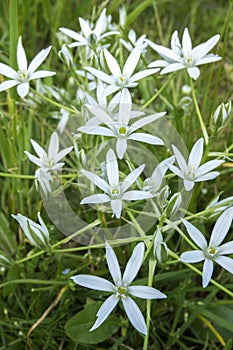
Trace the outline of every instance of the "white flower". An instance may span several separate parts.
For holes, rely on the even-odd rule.
[[[164,74],[186,68],[188,73],[190,77],[196,80],[200,74],[200,69],[196,66],[217,61],[222,58],[217,55],[207,53],[216,45],[216,43],[219,41],[220,35],[217,34],[204,43],[200,44],[194,48],[192,48],[192,42],[189,33],[188,28],[185,28],[182,39],[182,46],[179,39],[177,30],[174,32],[171,39],[171,49],[165,47],[161,45],[154,44],[154,43],[148,40],[147,41],[152,48],[158,53],[159,53],[163,60],[158,60],[150,63],[149,67],[166,67],[161,70],[161,74]]]
[[[52,191],[50,183],[51,181],[52,183],[53,179],[49,171],[45,171],[41,168],[38,168],[35,172],[35,183],[37,191],[38,189],[38,182],[45,195],[47,196],[48,193]]]
[[[219,201],[220,195],[218,195],[207,205],[206,209],[212,209],[214,210],[210,213],[210,217],[212,217],[219,214],[230,207],[233,207],[233,196],[228,197],[223,199]]]
[[[82,32],[82,34],[80,34],[72,30],[65,28],[58,28],[61,32],[75,40],[77,41],[69,45],[69,47],[86,46],[88,46],[94,49],[97,49],[98,47],[99,42],[103,39],[111,35],[115,35],[120,33],[117,31],[113,31],[105,32],[107,28],[108,22],[106,15],[106,9],[104,9],[96,23],[95,27],[92,30],[92,28],[89,24],[89,22],[79,17],[79,21]]]
[[[53,75],[57,73],[48,71],[42,70],[35,72],[37,68],[41,65],[48,55],[51,49],[51,45],[47,48],[40,51],[34,58],[28,66],[26,54],[24,49],[22,45],[22,40],[19,36],[17,47],[17,57],[18,71],[16,71],[10,67],[5,64],[0,63],[0,74],[13,79],[5,81],[0,84],[0,92],[8,89],[12,87],[17,85],[17,92],[20,97],[23,98],[28,94],[29,90],[29,81],[35,79],[41,78]]]
[[[211,235],[209,245],[201,232],[194,226],[186,220],[182,220],[190,236],[200,249],[187,252],[181,254],[180,261],[188,263],[194,263],[199,262],[204,260],[202,280],[202,284],[204,288],[208,285],[213,273],[214,263],[215,261],[221,266],[228,271],[233,274],[233,259],[223,256],[229,254],[233,254],[233,241],[220,245],[224,239],[231,225],[233,218],[233,208],[229,208],[220,216],[216,222]]]
[[[33,244],[38,247],[42,249],[50,247],[49,246],[49,239],[50,239],[48,230],[45,224],[40,215],[38,212],[38,216],[39,224],[28,218],[20,214],[14,215],[12,213],[12,217],[16,220],[17,220],[27,237],[31,242]]]
[[[80,204],[94,204],[110,202],[111,207],[113,214],[119,219],[121,215],[122,209],[122,201],[130,201],[147,199],[152,197],[152,195],[145,191],[137,190],[133,190],[127,191],[128,189],[135,181],[142,172],[145,166],[144,164],[140,166],[134,170],[124,179],[122,183],[119,182],[119,172],[117,160],[114,151],[110,149],[107,153],[106,160],[106,167],[108,182],[103,179],[97,175],[89,171],[82,169],[81,172],[93,183],[103,191],[106,193],[104,194],[96,194],[83,198]]]
[[[140,243],[135,247],[131,257],[126,266],[123,276],[122,276],[117,258],[111,246],[106,241],[106,258],[109,270],[113,280],[114,284],[110,282],[110,281],[100,277],[87,275],[79,275],[71,277],[75,283],[84,287],[101,291],[106,291],[112,293],[101,306],[97,313],[97,319],[90,331],[92,331],[99,327],[108,317],[120,300],[121,300],[127,315],[132,325],[140,332],[147,335],[147,327],[143,316],[139,308],[130,295],[144,299],[157,299],[166,298],[166,295],[154,288],[146,286],[136,285],[131,286],[132,281],[134,280],[142,264],[144,255],[144,243]]]
[[[120,39],[121,42],[126,49],[131,52],[133,48],[138,46],[141,47],[142,51],[143,52],[144,52],[148,44],[149,43],[145,42],[146,35],[145,34],[141,35],[137,40],[136,36],[136,32],[132,29],[131,29],[128,34],[128,37],[129,41],[125,41],[124,39]]]
[[[225,161],[219,160],[211,160],[200,166],[203,154],[203,142],[204,144],[203,138],[200,138],[194,145],[191,151],[187,162],[179,150],[173,145],[172,146],[179,168],[171,164],[167,163],[168,168],[173,172],[184,180],[184,186],[186,191],[190,191],[194,187],[194,183],[197,182],[211,180],[215,178],[219,175],[219,172],[213,171],[215,172],[210,171],[217,167]]]
[[[134,74],[133,73],[139,61],[142,50],[142,47],[135,47],[131,52],[126,61],[122,70],[121,69],[117,61],[110,52],[104,49],[104,54],[108,68],[113,75],[109,75],[95,68],[91,67],[85,67],[85,69],[98,78],[110,85],[105,89],[105,95],[107,96],[119,90],[126,89],[134,87],[138,85],[137,81],[145,77],[155,73],[159,70],[159,68],[153,69],[147,69]],[[131,104],[131,100],[126,102]]]
[[[175,158],[176,157],[172,156],[167,159],[164,160],[157,165],[150,178],[148,178],[144,181],[144,185],[143,190],[145,190],[149,191],[153,194],[157,193],[160,188],[165,174],[168,169],[167,163],[171,164],[174,162]]]
[[[108,127],[96,126],[96,123],[93,125],[86,124],[86,125],[78,128],[77,130],[88,134],[94,135],[111,136],[117,138],[116,147],[116,152],[119,158],[122,159],[127,149],[127,140],[133,140],[143,142],[154,145],[164,145],[163,140],[156,136],[144,133],[135,132],[139,129],[155,121],[166,114],[166,112],[158,113],[142,118],[131,125],[128,125],[131,115],[132,115],[131,110],[132,105],[127,103],[119,103],[119,119],[117,122],[108,114],[98,106],[87,106],[92,114]]]
[[[58,135],[55,131],[51,137],[49,144],[48,151],[48,153],[36,142],[32,139],[30,140],[33,147],[38,156],[39,157],[37,157],[26,151],[25,152],[25,153],[32,162],[38,166],[44,171],[57,170],[61,169],[64,164],[65,163],[57,163],[63,158],[72,150],[73,146],[64,149],[59,152],[59,140]]]

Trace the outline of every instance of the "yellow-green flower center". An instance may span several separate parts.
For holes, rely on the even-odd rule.
[[[120,192],[116,189],[114,189],[111,191],[112,195],[118,195],[119,193]]]
[[[208,249],[208,253],[212,255],[216,254],[217,251],[215,247],[211,247],[209,248]]]
[[[125,127],[121,127],[119,128],[119,132],[121,135],[125,135],[126,131],[126,128]]]
[[[125,296],[126,292],[127,292],[127,288],[122,286],[121,286],[119,287],[118,288],[118,292],[121,296]]]

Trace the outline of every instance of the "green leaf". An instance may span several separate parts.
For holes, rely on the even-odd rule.
[[[95,330],[90,332],[90,330],[96,320],[96,315],[98,310],[102,304],[102,302],[95,302],[93,303],[89,303],[84,306],[84,310],[78,313],[68,321],[65,327],[66,334],[73,340],[78,343],[89,344],[96,344],[104,341],[109,339],[112,335],[118,331],[119,327],[119,321],[117,317],[112,314],[100,327]]]

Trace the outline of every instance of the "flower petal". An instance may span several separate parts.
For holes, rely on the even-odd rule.
[[[189,222],[183,219],[181,219],[187,230],[189,234],[192,239],[202,250],[207,248],[207,242],[205,238],[201,232],[193,225]]]
[[[129,297],[125,297],[127,298],[122,298],[122,302],[124,306],[125,310],[130,322],[137,330],[143,334],[147,335],[147,329],[145,321],[143,316],[139,308],[135,302]]]
[[[192,53],[194,58],[197,62],[202,58],[216,45],[220,38],[220,36],[221,35],[217,34],[204,43],[197,46],[192,50]]]
[[[28,94],[29,90],[29,83],[27,82],[25,83],[20,83],[17,87],[17,92],[20,97],[23,98]]]
[[[225,210],[223,214],[221,214],[221,215],[216,222],[212,232],[209,244],[209,246],[215,245],[213,246],[219,246],[224,239],[228,232],[232,222],[233,218],[233,208],[228,208],[230,209]]]
[[[133,75],[130,79],[130,81],[134,82],[142,79],[153,74],[157,73],[160,69],[161,68],[158,68],[154,69],[147,69],[139,72]]]
[[[89,122],[89,124],[78,128],[77,131],[80,131],[87,134],[92,135],[110,136],[115,136],[111,129],[105,128],[107,127],[96,126],[96,123],[95,125],[91,125]],[[95,120],[91,121],[94,122],[94,121]],[[92,119],[94,119],[93,117]],[[100,122],[101,124],[101,121]]]
[[[102,109],[98,106],[92,106],[85,104],[87,105],[85,105],[92,114],[99,119],[105,124],[109,126],[114,122],[113,120],[108,113],[107,113]]]
[[[108,202],[111,200],[109,196],[104,194],[94,194],[96,195],[92,195],[84,198],[83,199],[80,203],[81,204],[98,204]]]
[[[54,159],[57,154],[59,150],[59,138],[57,133],[55,131],[51,136],[48,149],[48,155],[50,159]]]
[[[222,256],[218,256],[213,260],[215,261],[220,265],[226,270],[232,274],[233,274],[233,259],[228,257]]]
[[[113,84],[115,83],[115,79],[111,76],[103,72],[92,67],[85,67],[85,69],[96,77],[107,83],[112,85]]]
[[[156,299],[167,298],[167,296],[165,294],[154,288],[146,286],[129,286],[127,290],[129,294],[144,299]]]
[[[190,56],[192,51],[192,44],[188,29],[189,28],[185,28],[182,38],[182,43],[183,55],[186,56]]]
[[[182,60],[180,56],[175,52],[172,50],[161,45],[158,45],[154,43],[149,40],[146,40],[151,47],[153,49],[163,58],[167,61],[174,62],[181,62]]]
[[[39,157],[42,158],[45,154],[46,153],[44,149],[36,142],[32,139],[30,139],[30,141],[32,145],[34,150]]]
[[[93,183],[98,187],[104,191],[104,192],[108,193],[109,191],[109,187],[108,183],[97,175],[89,171],[87,171],[83,169],[81,169],[81,172]]]
[[[22,44],[22,40],[21,35],[18,40],[17,49],[17,61],[18,67],[20,71],[25,72],[27,71],[27,60],[26,56],[25,51]]]
[[[204,262],[203,268],[202,283],[203,288],[206,288],[208,285],[212,276],[214,267],[213,261],[209,259],[206,259]]]
[[[31,75],[29,80],[38,79],[38,78],[42,78],[55,75],[57,73],[55,72],[44,70],[39,70],[41,71],[33,72]]]
[[[90,330],[91,331],[92,331],[99,327],[107,318],[116,306],[119,301],[119,298],[116,298],[114,293],[113,295],[109,296],[101,306],[97,313],[97,319],[95,323]]]
[[[212,160],[210,161],[209,161],[205,163],[198,168],[198,176],[200,176],[205,174],[217,167],[223,163],[225,162],[222,160]]]
[[[1,74],[5,76],[13,79],[17,79],[18,77],[18,75],[16,71],[10,67],[5,64],[1,63],[0,64],[0,74]]]
[[[118,164],[115,153],[114,152],[111,148],[107,153],[106,159],[107,175],[110,187],[113,188],[117,189],[117,188],[119,184],[119,175]]]
[[[121,96],[119,106],[119,122],[124,124],[127,125],[129,125],[128,124],[130,117],[132,105],[132,101],[130,93],[128,89],[127,88],[123,88],[121,94]]]
[[[172,148],[178,164],[183,174],[185,174],[187,170],[187,164],[185,159],[181,153],[177,148],[176,146],[172,145]]]
[[[41,167],[42,163],[41,165],[41,160],[30,153],[26,151],[23,152],[27,155],[27,156],[31,162],[32,162],[38,166]]]
[[[157,120],[166,114],[166,112],[162,112],[160,113],[156,113],[145,117],[138,120],[131,125],[130,129],[132,129],[132,131],[135,131]]]
[[[65,28],[62,27],[58,29],[60,30],[60,31],[66,35],[77,41],[83,43],[81,44],[86,44],[86,40],[83,36],[76,32],[72,30]]]
[[[118,220],[121,216],[122,208],[122,201],[121,199],[117,199],[115,200],[111,200],[111,207],[113,212],[113,216],[114,214]]]
[[[228,242],[220,246],[219,245],[218,253],[221,255],[229,254],[233,254],[233,241],[229,241],[231,242]]]
[[[127,139],[117,139],[116,146],[116,150],[117,156],[120,158],[118,159],[123,159],[125,153],[127,149]]]
[[[145,246],[143,242],[137,244],[133,251],[132,255],[129,260],[126,266],[123,277],[123,283],[125,283],[128,285],[130,285],[138,273],[139,270],[142,264],[143,259],[144,255]]]
[[[193,146],[189,156],[188,163],[188,167],[190,167],[196,169],[198,168],[201,162],[203,154],[203,148],[204,142],[203,138],[200,138]]]
[[[110,273],[116,286],[118,286],[121,281],[121,272],[119,264],[116,256],[114,251],[108,242],[106,240],[106,259],[109,270]]]
[[[111,53],[108,50],[104,49],[104,54],[108,67],[114,77],[120,78],[122,74],[121,70],[118,63]]]
[[[184,186],[186,191],[191,191],[193,188],[195,184],[194,181],[190,180],[184,179]]]
[[[199,177],[197,177],[195,178],[195,182],[199,182],[204,181],[215,179],[216,177],[220,175],[220,173],[216,171],[212,172],[210,172]]]
[[[77,284],[84,287],[96,290],[112,292],[116,291],[115,290],[113,284],[107,280],[101,277],[88,275],[84,274],[79,274],[81,275],[77,275],[70,278]]]
[[[19,82],[14,80],[9,80],[5,81],[1,83],[0,84],[0,92],[4,91],[13,87],[19,84]]]
[[[172,72],[186,68],[186,66],[182,63],[171,63],[161,70],[160,74],[162,74],[160,75],[170,73]]]
[[[104,9],[101,13],[97,21],[95,27],[94,32],[96,35],[98,39],[100,36],[106,29],[107,20],[106,15],[106,8],[104,8]]]
[[[202,250],[193,250],[191,251],[182,253],[180,257],[180,261],[188,263],[196,263],[204,260],[205,258],[204,254]]]
[[[135,47],[130,54],[127,59],[123,68],[123,76],[130,78],[137,65],[140,58],[141,52],[141,47],[139,46],[140,47]]]
[[[134,200],[142,200],[152,198],[153,196],[150,192],[139,190],[133,190],[131,191],[125,192],[122,197],[123,200],[131,201]]]
[[[69,147],[64,149],[59,152],[58,153],[55,157],[54,160],[56,162],[60,161],[61,159],[65,157],[68,153],[70,153],[73,148],[73,146],[71,146]]]
[[[143,171],[145,167],[144,163],[143,165],[142,165],[130,172],[127,176],[123,181],[121,185],[121,192],[124,193],[136,180]]]
[[[200,71],[198,67],[187,67],[187,69],[189,76],[195,80],[197,80],[200,74]]]
[[[164,143],[162,139],[156,136],[144,133],[132,133],[128,138],[129,140],[133,140],[142,142],[153,145],[164,145]]]
[[[82,32],[85,37],[85,38],[89,38],[88,37],[92,32],[92,31],[87,22],[87,21],[80,17],[79,16],[79,21]]]
[[[34,72],[42,63],[47,57],[49,54],[51,50],[52,46],[47,47],[49,48],[43,49],[33,58],[33,59],[29,65],[28,70],[28,71],[30,74]]]

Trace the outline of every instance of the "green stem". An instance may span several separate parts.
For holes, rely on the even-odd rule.
[[[51,246],[50,250],[53,254],[53,249],[58,246],[64,244],[68,243],[69,241],[80,234],[84,233],[86,231],[91,229],[96,226],[100,224],[100,220],[95,220],[94,222],[88,225],[77,231],[68,237],[67,237],[64,239],[63,239]],[[43,250],[40,251],[34,254],[28,256],[22,259],[15,261],[14,264],[19,264],[32,259],[39,256],[44,254],[46,252]],[[56,253],[60,252],[61,253],[64,251],[62,250],[58,251],[56,251]]]
[[[147,300],[147,314],[146,318],[147,332],[146,336],[144,338],[143,350],[147,350],[148,348],[149,332],[150,328],[151,312],[151,300]],[[149,262],[149,268],[148,285],[150,287],[152,287],[153,279],[156,266],[156,262],[157,263],[155,259],[150,259]]]
[[[151,99],[146,102],[139,110],[142,110],[152,103],[161,93],[172,79],[173,77],[173,76],[172,74],[169,78],[161,87],[155,94],[156,95],[153,95]]]
[[[34,93],[41,98],[54,105],[60,108],[62,108],[74,114],[80,114],[80,111],[71,108],[54,101],[54,100],[51,99],[41,94],[34,89],[30,87],[30,88],[33,92]]]
[[[10,33],[10,62],[9,60],[10,65],[13,69],[17,69],[17,59],[16,52],[18,36],[18,0],[10,0],[10,11],[9,15],[10,19],[9,23],[10,29],[9,27]],[[10,95],[13,101],[11,101],[11,114],[14,114],[15,110],[15,100],[14,102],[15,96],[15,91],[13,90],[12,89]]]
[[[221,290],[230,296],[233,297],[233,292],[232,292],[225,287],[220,284],[214,280],[212,279],[209,281],[219,289]],[[190,264],[188,263],[182,263],[185,265],[195,272],[201,276],[203,275],[202,271],[201,271]],[[179,259],[179,256],[171,251],[169,249],[169,255],[174,258],[177,259]]]
[[[207,131],[203,120],[202,117],[198,104],[195,91],[194,85],[191,77],[190,80],[190,85],[192,89],[192,95],[194,103],[194,104],[196,111],[200,124],[203,135],[205,142],[206,145],[208,145],[209,139]]]

